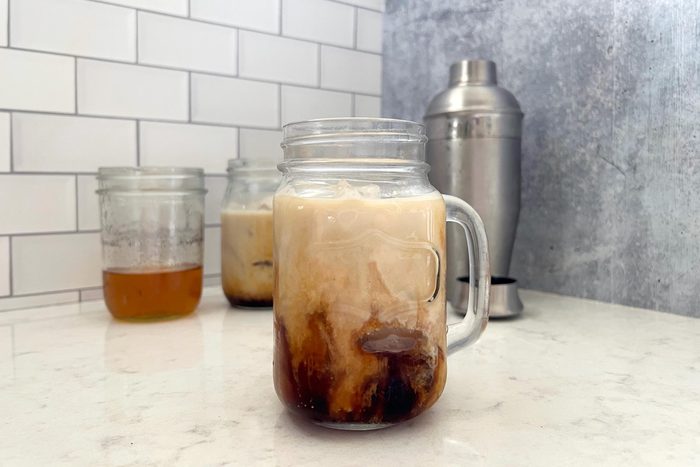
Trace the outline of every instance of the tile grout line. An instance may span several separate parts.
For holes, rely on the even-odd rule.
[[[188,72],[187,79],[188,77],[188,93],[187,97],[188,115],[188,123],[192,123],[192,72]]]
[[[13,237],[21,237],[44,236],[50,236],[90,234],[100,233],[100,229],[86,229],[77,231],[73,230],[57,231],[52,231],[42,232],[38,231],[32,232],[19,232],[8,234]]]
[[[29,299],[39,297],[45,297],[54,295],[73,294],[78,294],[78,300],[65,302],[47,303],[43,305],[23,306],[18,307],[18,308],[0,309],[0,315],[5,312],[25,309],[30,308],[51,306],[58,304],[66,304],[77,303],[92,300],[81,300],[80,297],[83,292],[88,292],[102,290],[104,286],[98,285],[90,286],[75,288],[28,293],[16,295],[11,295],[0,297],[0,305],[4,299],[14,299],[18,300],[25,299]],[[215,279],[221,277],[221,273],[209,273],[202,276],[206,279]]]
[[[241,129],[242,128],[238,127],[236,129],[237,133],[236,150],[236,155],[235,159],[241,159]],[[228,173],[227,176],[228,178]]]
[[[312,44],[320,44],[327,45],[351,51],[356,51],[351,47],[329,43],[322,41],[307,39],[284,35],[280,33],[274,33],[267,31],[236,25],[219,22],[205,20],[197,18],[181,16],[165,12],[159,12],[137,8],[130,8],[136,11],[151,14],[165,16],[177,19],[217,26],[233,29],[237,28],[244,31],[266,35],[276,37],[280,37]],[[380,13],[382,12],[353,5],[347,5]],[[382,54],[375,52],[364,51],[362,52],[377,55]],[[88,0],[97,3],[106,3],[100,0]],[[119,63],[132,63],[134,62],[123,61]],[[113,6],[115,4],[108,4]]]
[[[25,293],[17,295],[9,295],[5,297],[0,298],[0,303],[7,298],[12,298],[17,299],[39,297],[46,295],[54,295],[70,293],[74,292],[78,292],[82,289],[65,289],[61,290],[52,290],[41,292],[33,292]],[[6,310],[0,309],[0,314],[6,311],[19,310],[25,307],[23,307]],[[54,305],[53,303],[49,303],[41,306],[49,306]],[[85,287],[88,288],[95,288],[93,287]],[[64,302],[67,303],[74,303],[72,302]]]
[[[74,114],[77,115],[78,113],[78,57],[74,58]]]
[[[137,120],[135,126],[136,151],[136,166],[139,167],[141,166],[141,159],[140,154],[141,150],[140,145],[140,131],[141,121]]]
[[[191,17],[191,4],[188,12],[189,16],[185,15],[186,16],[155,10],[135,7],[131,7],[116,3],[113,3],[109,0],[88,0],[95,3],[105,4],[122,8],[126,8],[137,9],[137,10],[155,13],[164,14],[181,18]],[[329,1],[338,4],[357,8],[373,12],[380,13],[385,13],[385,11],[366,6],[351,3],[340,0],[327,0]]]
[[[322,76],[322,45],[318,43],[317,66],[317,86],[315,86],[319,89],[321,88]]]
[[[188,122],[183,120],[172,120],[152,118],[132,117],[121,117],[86,113],[76,115],[71,113],[61,112],[36,111],[5,108],[0,108],[0,111],[11,113],[23,113],[35,115],[40,115],[48,117],[67,117],[93,119],[116,120],[127,122],[148,122],[170,124],[176,125],[181,124],[188,124]],[[278,127],[268,126],[264,126],[207,121],[191,121],[192,126],[193,125],[228,128],[234,129],[239,127],[253,130],[274,131]],[[44,171],[30,171],[13,171],[17,173],[50,174],[60,174],[64,175],[73,173],[94,174],[96,171],[56,171],[52,172]],[[359,96],[379,98],[382,96],[345,90],[321,88],[321,90],[344,93],[348,94],[353,93]],[[286,86],[297,87],[305,89],[317,90],[319,89],[307,86],[290,85],[284,84]],[[281,83],[273,83],[278,85]]]
[[[279,36],[283,36],[283,18],[284,4],[284,0],[278,0],[279,9],[278,28],[278,34]]]
[[[97,176],[98,172],[82,172],[78,171],[70,172],[56,172],[34,171],[29,172],[0,173],[0,177],[9,176],[17,177],[44,176],[67,177],[74,175],[83,176]],[[221,178],[228,176],[223,172],[207,172],[204,177]],[[256,130],[259,131],[279,131],[267,129],[265,130]],[[0,236],[10,234],[4,234],[0,233]],[[232,128],[230,129],[234,130],[237,128]]]
[[[241,52],[240,33],[240,29],[236,29],[236,76],[240,76],[240,56]]]
[[[13,240],[13,236],[9,234],[8,239],[8,259],[9,259],[8,263],[9,271],[9,286],[10,288],[9,292],[9,296],[14,296],[14,285],[13,262],[13,250],[12,246]]]
[[[7,32],[6,30],[7,36],[7,49],[11,48],[10,38],[11,34],[10,35],[11,27],[11,23],[10,19],[11,15],[11,0],[7,0]]]
[[[80,231],[79,226],[79,191],[78,176],[79,175],[75,174],[75,202],[76,224],[76,232]]]
[[[10,156],[10,173],[14,173],[14,147],[13,132],[13,128],[14,112],[8,112],[9,120],[9,134]]]
[[[354,20],[353,29],[353,49],[357,50],[358,36],[359,23],[359,19],[358,8],[354,8],[354,15],[353,22]]]
[[[10,299],[20,300],[41,297],[49,297],[53,295],[73,294],[74,293],[79,296],[80,289],[63,289],[65,290],[52,291],[32,292],[23,294],[6,296],[0,298],[0,316],[5,312],[21,310],[25,309],[67,304],[78,303],[80,299],[75,300],[45,303],[41,305],[20,305],[16,307],[11,307],[6,309],[1,307],[3,300]]]
[[[195,74],[232,79],[237,79],[261,83],[272,84],[278,84],[283,81],[263,78],[251,77],[241,77],[240,73],[234,74],[226,74],[212,71],[196,70],[160,65],[154,65],[141,63],[125,62],[102,58],[69,55],[64,53],[57,53],[53,52],[49,53],[25,48],[13,48],[13,50],[72,58],[78,60],[85,60],[145,68],[183,73],[189,72]],[[318,90],[319,86],[294,82],[284,81],[284,84]],[[133,119],[139,117],[121,117],[105,115],[76,113],[80,115],[101,116],[105,118],[112,118]],[[348,50],[356,53],[373,55],[382,58],[381,54],[376,53],[344,48],[344,50]],[[340,88],[324,87],[319,88],[333,91],[348,92],[356,92],[347,88]],[[32,111],[28,110],[24,112],[47,113],[64,113],[66,112],[44,111]],[[357,94],[362,94],[377,97],[382,93],[374,93],[360,92]],[[337,47],[335,46],[318,43],[313,43],[317,46],[324,47]],[[1,110],[12,110],[25,111],[21,109],[0,109]],[[182,121],[180,120],[170,120],[160,119],[166,121]]]
[[[139,30],[140,14],[138,10],[136,10],[135,13],[135,46],[134,44],[135,52],[135,63],[139,64]]]
[[[76,292],[78,292],[82,289],[65,289],[61,290],[57,290],[37,292],[33,292],[15,295],[7,296],[0,298],[0,302],[1,304],[3,299],[13,298],[15,299],[30,298],[49,295],[62,294]],[[0,309],[0,313],[7,311],[13,311],[11,310],[4,310]],[[88,288],[94,288],[99,286],[93,287],[85,287]],[[44,306],[49,306],[52,304],[48,304]],[[17,309],[22,309],[22,307]]]
[[[358,5],[351,3],[345,2],[341,0],[328,0],[328,1],[339,4],[353,7],[373,12],[384,14],[385,12],[381,10],[369,7]]]
[[[281,129],[283,122],[282,117],[283,113],[282,108],[282,85],[278,83],[278,94],[277,98],[278,102],[278,120],[277,129]]]

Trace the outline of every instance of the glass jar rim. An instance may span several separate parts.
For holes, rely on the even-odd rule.
[[[424,176],[430,171],[430,165],[423,161],[407,160],[403,159],[377,158],[337,159],[330,158],[328,159],[293,159],[280,163],[278,167],[283,174],[301,172],[309,174],[314,173],[323,175],[336,174],[354,174],[388,172],[393,175]]]
[[[107,192],[165,192],[206,193],[204,186],[204,170],[200,168],[182,167],[145,167],[99,167],[97,178],[99,184],[98,195]]]
[[[280,162],[267,159],[228,159],[227,170],[229,177],[237,175],[254,176],[271,176],[280,175],[277,167]]]
[[[350,166],[372,166],[386,170],[405,165],[419,166],[425,161],[424,152],[427,139],[424,125],[413,121],[387,118],[345,117],[310,120],[288,124],[283,127],[283,137],[284,161],[278,167],[284,172],[291,168],[302,170],[314,163],[327,165],[330,160]],[[305,160],[303,164],[296,163]]]
[[[351,138],[355,140],[382,138],[387,141],[394,142],[417,143],[425,143],[427,139],[424,124],[402,119],[365,117],[340,117],[338,118],[323,118],[289,123],[283,126],[283,140],[281,145],[283,149],[293,145],[310,144],[316,144],[338,139],[344,139]]]
[[[157,166],[129,167],[124,166],[119,167],[102,167],[98,168],[98,177],[161,177],[167,176],[176,177],[182,177],[203,176],[205,171],[201,168],[185,167]]]

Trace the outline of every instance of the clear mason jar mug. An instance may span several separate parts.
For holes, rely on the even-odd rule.
[[[401,120],[356,118],[315,120],[284,126],[284,161],[280,166],[284,178],[274,197],[274,328],[274,383],[279,398],[288,408],[328,427],[359,430],[379,428],[410,419],[435,404],[446,382],[446,354],[478,339],[488,321],[489,265],[484,226],[475,211],[461,199],[441,195],[427,180],[428,165],[424,161],[425,132],[421,124]],[[478,279],[470,284],[470,309],[461,323],[446,326],[445,269],[445,221],[455,222],[464,228],[469,249],[470,276]]]
[[[104,299],[108,309],[116,318],[134,320],[153,319],[185,315],[194,311],[201,297],[202,281],[204,210],[204,177],[201,169],[159,167],[147,168],[99,168],[98,176],[100,201]]]

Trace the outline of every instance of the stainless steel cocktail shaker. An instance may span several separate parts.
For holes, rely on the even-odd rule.
[[[425,116],[428,138],[427,161],[431,166],[430,181],[440,192],[462,198],[476,210],[485,224],[491,260],[492,288],[503,286],[510,290],[505,304],[491,302],[491,316],[508,316],[518,314],[522,309],[513,280],[507,280],[520,207],[522,113],[518,102],[512,94],[497,84],[495,63],[487,60],[464,60],[453,64],[450,68],[449,87],[432,99]],[[468,258],[462,232],[455,225],[450,225],[447,232],[447,287],[448,299],[457,310],[466,309],[468,288],[462,284],[468,280]],[[497,290],[492,297],[506,296]]]

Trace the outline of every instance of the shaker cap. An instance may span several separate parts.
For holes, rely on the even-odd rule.
[[[451,113],[490,112],[516,114],[522,115],[520,106],[516,98],[507,90],[497,85],[497,77],[496,66],[493,61],[480,59],[468,59],[453,63],[450,68],[449,79],[449,87],[444,91],[434,97],[427,110],[424,118]]]

